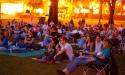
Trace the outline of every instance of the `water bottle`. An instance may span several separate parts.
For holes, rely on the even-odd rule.
[[[12,50],[12,48],[9,49],[11,55],[13,53]]]

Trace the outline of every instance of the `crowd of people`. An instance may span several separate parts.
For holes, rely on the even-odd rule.
[[[44,54],[42,56],[33,58],[35,60],[37,60],[41,62],[50,62],[61,63],[62,60],[67,59],[68,59],[69,63],[69,64],[65,69],[57,71],[59,75],[68,75],[68,74],[73,72],[77,67],[77,66],[82,64],[86,64],[90,62],[93,62],[98,64],[102,64],[99,59],[103,59],[102,60],[110,57],[110,55],[112,47],[119,48],[120,43],[125,37],[125,29],[121,24],[121,26],[116,28],[114,25],[105,24],[103,25],[93,25],[93,26],[86,24],[85,26],[85,21],[79,21],[79,28],[76,28],[73,22],[73,20],[69,22],[64,24],[58,23],[59,24],[54,24],[54,22],[47,23],[34,25],[33,23],[27,23],[22,20],[23,21],[17,22],[15,19],[11,21],[13,22],[8,22],[8,24],[4,26],[3,27],[1,19],[0,21],[0,50],[5,50],[16,49],[20,50],[25,49],[29,49],[34,50],[43,48],[47,50],[48,51]],[[78,50],[74,50],[72,46],[74,46],[71,44],[77,44],[78,46]],[[87,55],[83,55],[83,53],[87,53]]]

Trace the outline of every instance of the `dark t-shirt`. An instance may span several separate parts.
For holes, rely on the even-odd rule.
[[[60,36],[58,32],[52,32],[51,35],[54,39],[55,44],[56,46],[59,42],[59,40],[58,40]]]
[[[59,38],[60,36],[58,32],[53,32],[52,31],[51,36],[55,38]]]

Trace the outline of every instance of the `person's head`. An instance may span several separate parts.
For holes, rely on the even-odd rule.
[[[87,35],[86,38],[87,43],[88,42],[92,42],[92,39],[90,35]]]
[[[8,25],[10,25],[10,22],[8,20]]]
[[[109,44],[110,46],[109,41],[108,39],[103,39],[102,48],[109,48]]]
[[[97,42],[101,41],[101,39],[99,35],[96,36],[96,40]]]
[[[57,29],[54,25],[52,28],[53,32],[57,32]]]
[[[28,31],[28,35],[32,36],[33,35],[32,31]]]
[[[4,37],[8,37],[9,33],[8,31],[4,31],[3,35]]]
[[[45,30],[48,32],[46,34],[50,35],[50,30]]]
[[[105,29],[107,29],[109,26],[109,24],[105,23],[107,24],[104,24]]]
[[[55,43],[55,40],[52,36],[51,39],[51,43]]]
[[[87,36],[83,35],[80,37],[86,39],[86,37]]]
[[[120,26],[121,27],[123,27],[122,23]]]
[[[24,38],[19,38],[19,43],[23,43],[24,42]]]
[[[67,42],[67,38],[64,36],[63,35],[60,39],[60,41],[63,45],[64,44]]]

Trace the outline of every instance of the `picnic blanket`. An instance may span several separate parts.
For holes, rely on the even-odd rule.
[[[5,55],[9,55],[21,57],[28,57],[41,55],[45,53],[46,52],[48,51],[44,49],[39,49],[41,50],[14,50],[10,51],[8,50],[4,51],[0,51],[0,54]]]

